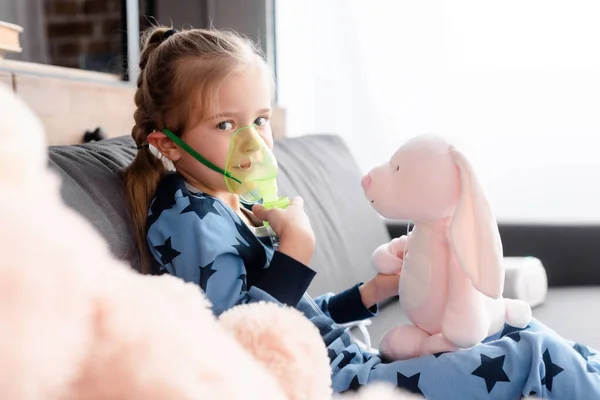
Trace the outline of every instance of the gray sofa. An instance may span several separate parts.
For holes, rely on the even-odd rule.
[[[303,196],[317,239],[317,246],[311,265],[318,273],[308,292],[312,295],[340,291],[360,281],[365,281],[375,274],[370,261],[371,253],[378,245],[390,240],[390,233],[398,235],[407,230],[402,224],[387,225],[373,210],[364,198],[360,184],[360,174],[354,159],[340,138],[332,135],[314,135],[276,141],[275,152],[280,164],[279,186],[282,194]],[[49,147],[50,166],[61,174],[63,180],[62,195],[67,204],[86,217],[106,239],[116,257],[127,260],[133,268],[139,268],[133,233],[130,228],[120,183],[116,172],[130,162],[135,154],[135,148],[129,136],[82,145]],[[594,317],[600,307],[600,273],[595,263],[577,264],[583,257],[582,253],[565,259],[564,254],[569,254],[569,236],[561,234],[562,252],[557,252],[556,239],[541,227],[536,228],[500,225],[506,255],[535,255],[544,262],[551,287],[545,303],[533,310],[535,316],[564,336],[600,349],[600,320]],[[369,332],[375,347],[388,328],[397,323],[406,322],[396,299],[381,307],[380,315],[373,319]],[[556,258],[563,261],[571,264],[556,264]],[[589,240],[590,233],[582,240]]]

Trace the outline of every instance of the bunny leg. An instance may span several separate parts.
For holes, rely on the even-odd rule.
[[[457,346],[450,342],[440,333],[438,333],[423,339],[419,353],[419,356],[429,355],[434,354],[453,351],[457,350]]]
[[[397,326],[387,331],[381,341],[379,348],[381,356],[385,359],[390,361],[411,359],[419,356],[421,352],[421,348],[423,341],[430,337],[428,333],[413,325],[405,325],[401,326]]]

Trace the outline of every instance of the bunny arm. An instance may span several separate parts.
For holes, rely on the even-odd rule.
[[[387,275],[398,274],[401,272],[403,264],[403,257],[408,245],[408,236],[404,235],[399,238],[392,239],[391,241],[378,247],[374,252],[372,256],[372,260],[375,268],[379,273]]]

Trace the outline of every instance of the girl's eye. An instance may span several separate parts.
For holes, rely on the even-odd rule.
[[[255,124],[259,127],[266,125],[268,121],[268,119],[264,117],[260,117],[256,119],[254,123]]]
[[[230,121],[223,121],[216,125],[217,129],[224,131],[229,131],[233,129],[233,123]]]

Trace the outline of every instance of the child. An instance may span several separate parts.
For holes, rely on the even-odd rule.
[[[181,31],[156,27],[147,32],[140,62],[141,71],[137,84],[134,138],[140,151],[124,176],[138,235],[144,273],[171,274],[199,285],[210,300],[217,315],[238,304],[266,300],[297,307],[319,328],[330,356],[334,391],[343,392],[382,379],[434,399],[518,399],[523,395],[536,394],[545,398],[571,399],[600,397],[600,363],[594,360],[594,352],[584,346],[566,341],[535,320],[524,330],[509,328],[471,349],[388,363],[375,354],[362,350],[338,324],[365,319],[377,315],[377,304],[397,293],[398,278],[379,275],[364,284],[360,283],[336,295],[326,294],[313,300],[305,292],[316,273],[307,266],[313,251],[315,239],[301,200],[296,197],[287,209],[266,210],[257,205],[250,210],[241,203],[238,196],[229,192],[223,175],[233,134],[242,127],[255,130],[266,146],[273,147],[269,122],[273,84],[268,68],[251,43],[232,33],[196,29]],[[281,242],[276,250],[257,227],[267,220]],[[200,161],[167,136],[171,131],[201,156]],[[150,144],[175,165],[175,172],[169,172],[161,160],[149,149]]]

